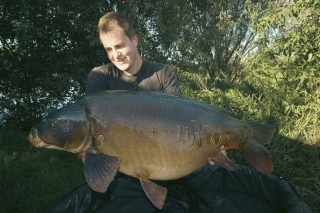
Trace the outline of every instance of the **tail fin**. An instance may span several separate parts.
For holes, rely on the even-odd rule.
[[[259,171],[266,175],[270,175],[271,171],[272,173],[273,165],[272,160],[269,151],[262,145],[267,144],[271,141],[271,140],[275,131],[275,127],[270,125],[262,124],[255,122],[247,122],[248,124],[251,128],[253,130],[252,137],[249,143],[243,148],[242,153],[247,162],[257,169]]]

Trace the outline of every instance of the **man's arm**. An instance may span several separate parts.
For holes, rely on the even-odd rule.
[[[85,95],[88,95],[97,92],[104,91],[108,90],[108,86],[106,80],[106,76],[104,72],[98,68],[95,68],[89,73],[86,88]]]
[[[172,67],[168,66],[165,67],[165,72],[163,76],[162,75],[163,83],[163,90],[167,92],[169,92],[175,95],[180,96],[181,96],[181,90],[180,92],[179,82],[177,77]]]

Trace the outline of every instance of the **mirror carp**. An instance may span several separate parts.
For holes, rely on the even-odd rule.
[[[275,131],[274,127],[269,125],[239,120],[228,116],[224,110],[196,101],[161,92],[143,91],[107,91],[85,96],[69,106],[64,107],[50,114],[39,123],[33,127],[27,139],[37,148],[43,147],[64,150],[75,153],[85,153],[84,173],[87,182],[92,189],[104,193],[118,171],[125,174],[139,179],[142,187],[146,195],[157,208],[161,209],[164,204],[167,192],[166,188],[152,182],[151,180],[171,180],[183,177],[205,166],[210,161],[234,172],[238,167],[223,152],[220,147],[224,146],[225,150],[235,149],[242,153],[246,161],[262,173],[268,175],[272,172],[273,164],[269,152],[263,145],[270,142]]]

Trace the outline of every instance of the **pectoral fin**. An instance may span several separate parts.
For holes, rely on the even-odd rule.
[[[167,189],[154,183],[148,179],[144,178],[140,178],[140,182],[145,193],[152,203],[159,209],[161,209],[163,206],[166,198],[167,190]]]
[[[116,174],[120,164],[120,159],[117,157],[115,157],[103,154],[102,152],[97,149],[92,148],[88,148],[86,152],[85,157],[84,171],[86,180],[89,185],[94,191],[101,192],[105,192]]]
[[[223,151],[220,151],[218,155],[214,157],[212,161],[216,164],[217,164],[226,169],[231,171],[235,171],[237,168],[236,164],[227,157],[226,154],[223,153]]]

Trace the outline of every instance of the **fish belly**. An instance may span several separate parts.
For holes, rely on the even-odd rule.
[[[177,136],[177,133],[152,129],[140,129],[138,130],[127,125],[121,124],[113,125],[109,126],[104,137],[108,139],[102,151],[106,154],[119,157],[120,159],[120,166],[119,171],[128,175],[135,177],[145,177],[156,180],[167,180],[176,179],[187,175],[204,166],[207,162],[207,158],[213,158],[217,151],[219,146],[208,139],[202,138],[196,138],[193,136],[189,135],[185,137]]]

